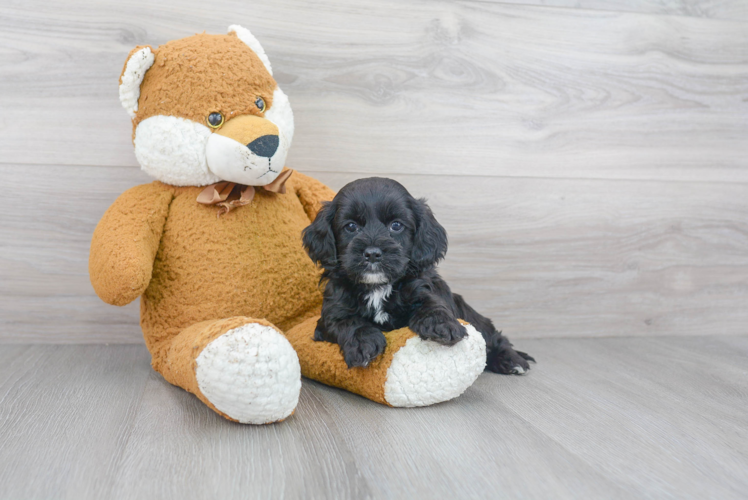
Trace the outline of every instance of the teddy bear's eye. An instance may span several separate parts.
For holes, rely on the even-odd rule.
[[[264,112],[266,107],[264,99],[261,97],[257,97],[255,103],[258,109],[262,112]]]
[[[217,128],[221,126],[224,122],[224,118],[222,114],[218,112],[213,112],[207,117],[207,121],[208,125],[212,128]]]

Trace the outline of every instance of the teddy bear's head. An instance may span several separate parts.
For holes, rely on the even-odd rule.
[[[294,131],[293,115],[287,98],[273,79],[271,65],[260,43],[247,29],[235,25],[230,27],[228,36],[200,34],[166,43],[154,50],[149,46],[138,46],[130,52],[120,79],[119,91],[122,104],[132,118],[135,154],[143,170],[164,183],[181,186],[201,186],[223,181],[261,187],[274,181],[283,168]]]

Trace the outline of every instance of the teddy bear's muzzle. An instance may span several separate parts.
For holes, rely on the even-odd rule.
[[[285,139],[277,126],[269,120],[256,115],[242,115],[230,119],[221,127],[211,134],[206,146],[206,159],[209,170],[223,180],[246,185],[263,186],[273,182],[284,166],[289,141]]]

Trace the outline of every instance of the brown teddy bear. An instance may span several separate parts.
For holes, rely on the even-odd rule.
[[[283,167],[294,132],[293,115],[287,98],[273,79],[271,65],[259,42],[244,27],[230,26],[228,35],[199,34],[164,44],[155,50],[146,45],[131,50],[120,78],[120,100],[132,119],[135,154],[143,170],[158,180],[125,191],[104,214],[93,235],[89,266],[92,285],[104,302],[122,306],[141,296],[141,325],[154,368],[171,383],[192,392],[213,410],[234,421],[259,424],[283,420],[293,412],[298,402],[301,374],[392,406],[424,406],[456,397],[472,384],[485,366],[485,344],[481,335],[469,326],[469,337],[451,348],[422,340],[406,329],[387,333],[388,350],[368,368],[347,369],[337,345],[311,340],[322,299],[318,288],[319,272],[302,249],[300,233],[314,218],[322,203],[333,198],[334,192],[316,180]]]

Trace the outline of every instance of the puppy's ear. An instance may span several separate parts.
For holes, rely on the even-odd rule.
[[[302,235],[303,246],[311,259],[325,269],[331,269],[335,267],[337,260],[337,254],[336,243],[332,226],[336,210],[333,202],[326,202],[316,216],[312,224],[303,230]]]
[[[411,254],[411,265],[418,271],[423,271],[433,266],[444,257],[447,251],[448,242],[446,231],[437,221],[434,216],[425,199],[414,199],[412,208],[416,219],[416,229]]]

